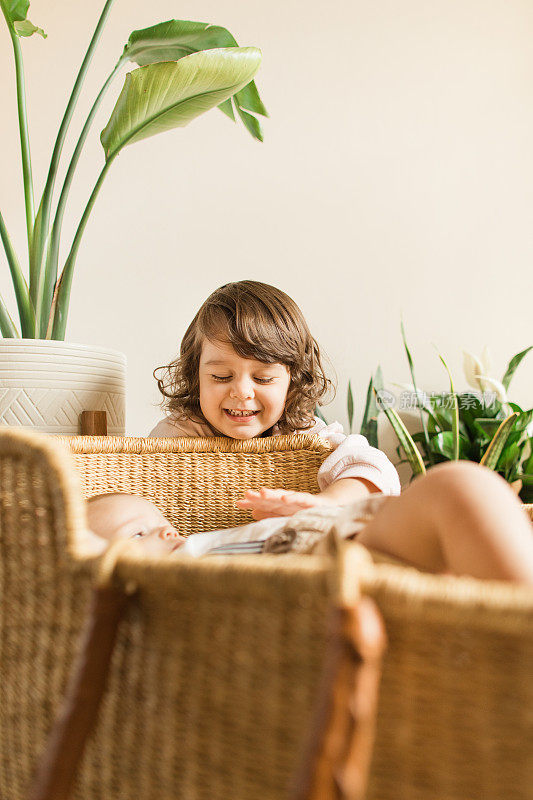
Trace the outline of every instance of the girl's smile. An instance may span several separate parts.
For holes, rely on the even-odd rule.
[[[268,363],[242,357],[228,343],[204,339],[199,365],[200,405],[203,415],[212,428],[224,435],[238,439],[247,439],[259,436],[274,426],[283,414],[291,376],[286,365],[279,363]]]

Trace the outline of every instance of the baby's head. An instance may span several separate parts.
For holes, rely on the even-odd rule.
[[[163,553],[171,551],[183,542],[183,538],[152,502],[138,495],[122,493],[110,493],[89,497],[87,508],[88,525],[92,532],[111,542],[127,538],[145,539],[145,547],[156,553]]]
[[[314,408],[327,392],[331,384],[325,376],[318,345],[312,336],[301,311],[289,296],[275,287],[255,281],[246,280],[224,285],[208,297],[189,326],[182,341],[178,359],[163,369],[163,378],[156,377],[160,391],[167,398],[166,409],[179,416],[207,422],[214,432],[238,439],[247,439],[268,433],[276,423],[281,434],[312,427]]]

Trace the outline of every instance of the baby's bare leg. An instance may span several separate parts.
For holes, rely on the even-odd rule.
[[[358,541],[371,548],[398,558],[424,570],[493,579],[513,580],[533,585],[533,529],[514,493],[501,477],[491,471],[470,462],[455,462],[436,466],[424,477],[418,479],[397,498],[391,498],[380,510],[359,536]]]

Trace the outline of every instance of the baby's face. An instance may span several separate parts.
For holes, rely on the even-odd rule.
[[[213,428],[224,435],[236,439],[248,439],[259,436],[277,423],[283,414],[290,382],[290,374],[286,365],[279,363],[266,363],[240,356],[230,344],[204,339],[199,366],[200,406],[204,417]]]
[[[88,503],[87,511],[89,528],[95,533],[111,542],[127,538],[145,539],[150,551],[163,553],[172,551],[185,540],[156,507],[151,502],[140,496],[125,494],[108,494],[96,498]]]

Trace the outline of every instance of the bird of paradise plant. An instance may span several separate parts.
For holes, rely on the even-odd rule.
[[[172,20],[132,32],[119,58],[94,101],[71,157],[57,203],[53,207],[53,194],[65,138],[92,58],[114,1],[107,0],[81,65],[56,138],[46,181],[37,209],[35,203],[25,97],[25,83],[20,39],[35,34],[46,36],[43,30],[28,20],[29,0],[0,0],[0,7],[13,45],[26,219],[28,258],[27,279],[0,212],[0,234],[11,275],[18,309],[20,332],[0,296],[0,331],[3,337],[64,339],[75,263],[87,222],[103,182],[112,164],[124,147],[160,132],[184,126],[211,108],[218,107],[234,121],[237,115],[254,139],[263,140],[257,115],[267,115],[253,79],[261,62],[261,52],[255,47],[239,47],[234,37],[226,28],[199,22]],[[129,62],[139,67],[128,73],[110,118],[100,136],[105,159],[77,228],[64,264],[58,268],[62,225],[70,188],[82,150],[96,113],[107,90],[122,68]]]

